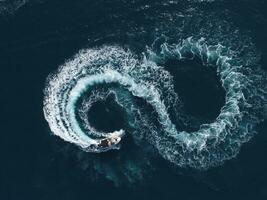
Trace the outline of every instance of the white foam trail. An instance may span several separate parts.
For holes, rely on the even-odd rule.
[[[82,98],[86,92],[92,89],[97,85],[117,84],[134,97],[143,98],[156,112],[161,128],[158,129],[148,123],[146,118],[141,115],[147,115],[137,108],[129,97],[112,90],[116,97],[118,103],[126,109],[128,114],[138,121],[136,116],[140,115],[141,121],[136,126],[143,124],[149,126],[147,138],[158,150],[163,157],[177,165],[184,167],[205,168],[219,164],[235,156],[238,152],[242,143],[247,142],[254,133],[253,126],[263,119],[255,112],[260,107],[265,110],[266,96],[265,88],[260,92],[254,84],[253,76],[248,76],[241,72],[242,67],[237,64],[226,49],[220,45],[210,46],[206,45],[204,39],[194,41],[191,37],[176,45],[162,44],[160,55],[150,51],[149,56],[142,61],[138,61],[130,52],[118,47],[103,47],[96,49],[81,51],[73,60],[68,62],[60,68],[58,72],[48,78],[48,82],[45,91],[44,109],[45,117],[53,133],[65,140],[90,151],[101,152],[100,141],[104,137],[109,137],[115,134],[123,134],[125,130],[118,130],[112,133],[105,133],[99,132],[92,127],[87,120],[83,120],[83,124],[77,120],[77,108],[78,100]],[[210,124],[203,124],[198,131],[191,133],[177,131],[175,124],[171,120],[167,110],[175,108],[178,98],[174,91],[172,83],[172,76],[157,64],[163,63],[170,59],[187,59],[189,54],[200,58],[206,67],[217,67],[217,72],[221,79],[222,85],[226,91],[226,103],[216,120]],[[90,104],[95,101],[91,99],[97,94],[101,97],[101,93],[92,93],[89,98]],[[256,105],[251,105],[260,95],[262,101]],[[82,126],[87,128],[88,132],[83,131]],[[94,138],[93,136],[101,136],[102,138]],[[140,132],[148,130],[139,129]],[[246,95],[244,90],[249,91]],[[124,104],[131,105],[130,108]]]

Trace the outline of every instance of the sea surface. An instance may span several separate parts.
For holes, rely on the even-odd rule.
[[[79,0],[39,0],[19,1],[0,1],[0,79],[1,125],[0,200],[26,200],[129,199],[140,199],[227,200],[267,200],[267,120],[267,78],[267,1],[263,0]],[[125,129],[125,134],[118,149],[94,153],[86,151],[82,140],[75,140],[68,137],[76,123],[82,126],[82,131],[95,141],[106,133]],[[225,128],[224,136],[216,137],[206,143],[208,149],[201,153],[203,143],[199,136],[202,125],[208,125],[215,122],[224,110],[228,113],[223,120],[227,121],[232,115],[234,120],[229,122],[230,126],[235,123],[232,128]],[[64,92],[70,87],[74,89],[81,77],[94,76],[95,83],[86,94],[77,87],[76,93],[80,100],[73,103],[73,107],[65,107],[71,96]],[[223,75],[225,69],[213,60],[217,55],[222,55],[230,59],[231,66],[245,66],[235,71],[237,75],[227,79]],[[77,121],[69,121],[62,117],[67,112],[76,109]],[[182,131],[186,136],[181,138],[168,136]],[[234,95],[240,90],[245,98],[241,100]],[[63,125],[66,129],[67,137],[59,130]],[[190,149],[190,141],[197,141],[195,146]],[[204,51],[205,47],[210,47],[210,54]],[[218,147],[216,142],[216,138],[222,142]],[[235,105],[239,105],[240,113],[235,109]],[[85,69],[82,74],[78,74],[79,69]],[[96,132],[91,133],[91,125]],[[56,118],[65,122],[60,124]],[[171,125],[167,123],[170,118]]]

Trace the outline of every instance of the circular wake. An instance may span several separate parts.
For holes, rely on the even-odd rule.
[[[255,125],[262,121],[266,112],[266,102],[267,88],[265,82],[266,78],[259,69],[253,69],[241,65],[239,60],[231,50],[221,45],[208,45],[203,38],[196,40],[188,38],[177,44],[170,44],[164,43],[160,45],[160,51],[154,51],[148,48],[142,59],[131,52],[118,46],[104,46],[92,49],[82,50],[71,60],[62,65],[57,72],[49,76],[45,90],[44,107],[44,114],[53,133],[66,141],[73,143],[86,151],[99,153],[113,149],[119,149],[121,141],[126,134],[131,134],[137,144],[146,139],[159,153],[162,157],[178,166],[204,169],[220,164],[224,161],[233,158],[239,151],[242,144],[248,141],[255,133]],[[222,86],[226,92],[225,104],[216,119],[211,124],[202,124],[197,132],[188,132],[181,130],[177,121],[181,120],[181,115],[183,102],[179,99],[179,95],[174,91],[172,75],[162,66],[170,59],[185,60],[199,58],[205,67],[214,68],[221,81]],[[126,127],[108,132],[95,128],[91,123],[87,114],[95,103],[99,101],[105,101],[109,97],[113,98],[114,102],[121,107],[127,123]]]

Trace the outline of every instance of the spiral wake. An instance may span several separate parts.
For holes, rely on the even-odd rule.
[[[64,140],[74,144],[86,151],[99,153],[113,149],[119,149],[121,141],[125,134],[132,134],[137,144],[140,140],[146,140],[157,149],[162,157],[178,166],[205,169],[222,163],[236,156],[244,142],[249,141],[256,132],[254,127],[264,119],[267,108],[266,103],[267,91],[265,75],[258,69],[252,69],[241,64],[233,51],[221,45],[207,45],[205,39],[194,40],[190,37],[177,44],[162,43],[160,47],[160,53],[148,48],[141,60],[130,51],[117,46],[104,46],[97,48],[82,50],[71,60],[62,65],[57,72],[48,77],[45,90],[44,107],[44,113],[52,132]],[[178,129],[176,122],[170,115],[171,111],[178,118],[182,103],[173,86],[173,76],[162,66],[170,59],[184,60],[199,58],[205,67],[214,68],[221,81],[222,86],[226,92],[225,104],[222,108],[217,118],[210,124],[203,124],[197,131],[190,133]],[[128,125],[131,129],[120,129],[109,132],[98,130],[90,124],[87,114],[94,103],[105,99],[110,95],[114,96],[114,101],[123,109]],[[140,101],[145,102],[142,107]]]

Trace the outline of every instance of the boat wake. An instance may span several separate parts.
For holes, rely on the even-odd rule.
[[[53,133],[66,141],[74,144],[86,151],[99,153],[113,149],[118,149],[125,136],[131,134],[137,144],[145,140],[153,146],[163,158],[180,167],[203,169],[219,165],[237,155],[242,145],[250,140],[256,133],[255,126],[264,119],[267,108],[267,90],[266,77],[260,69],[244,66],[233,50],[219,44],[210,46],[204,38],[197,39],[189,37],[176,44],[162,43],[158,52],[148,47],[141,57],[127,49],[115,45],[81,50],[75,57],[59,67],[58,71],[48,77],[44,93],[44,111],[45,117]],[[174,89],[173,76],[165,69],[164,64],[169,60],[191,60],[200,59],[204,67],[211,68],[215,70],[226,93],[225,103],[216,119],[208,124],[202,124],[197,131],[189,132],[183,131],[177,122],[182,120],[181,114],[183,103]],[[100,130],[92,125],[88,117],[88,113],[96,102],[105,100],[111,96],[118,106],[122,108],[124,117],[127,122],[127,127],[109,132]]]

